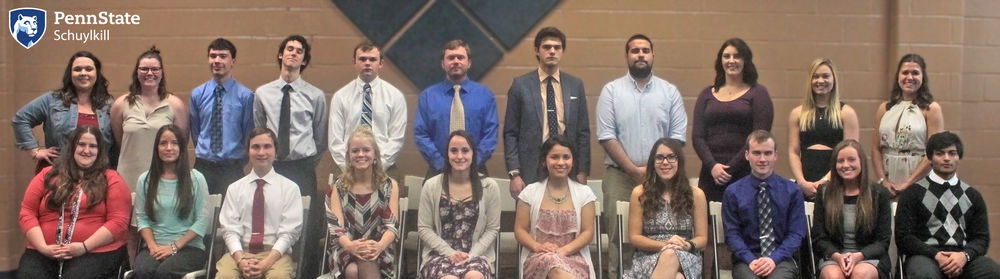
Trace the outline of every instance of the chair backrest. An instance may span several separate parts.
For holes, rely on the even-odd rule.
[[[628,219],[629,219],[630,202],[624,201],[616,201],[617,216],[620,220],[621,230],[621,238],[623,243],[629,243]]]
[[[807,227],[808,225],[811,229],[813,223],[814,213],[815,203],[813,202],[806,201],[804,205],[805,212],[807,223]]]
[[[587,184],[591,189],[597,198],[596,199],[598,202],[603,201],[603,180],[595,179],[591,179],[593,180],[588,180]],[[596,206],[596,216],[601,217],[604,211],[603,206]]]
[[[692,187],[698,187],[699,181],[700,180],[699,177],[692,177],[688,179],[689,181],[689,185]]]
[[[725,243],[725,235],[723,226],[722,209],[722,203],[720,202],[713,201],[709,203],[709,208],[710,218],[714,220],[716,225],[714,233],[716,243]]]
[[[510,186],[509,187],[510,182],[509,179],[494,178],[498,185],[501,193],[501,198],[500,196],[501,204],[501,208],[502,212],[516,212],[516,208],[517,202],[514,198],[510,196],[509,192]]]
[[[424,182],[424,178],[419,176],[407,175],[404,179],[404,184],[407,188],[407,197],[411,197],[415,199],[406,203],[400,203],[401,207],[405,206],[410,210],[417,210],[419,207],[419,199],[422,187]]]

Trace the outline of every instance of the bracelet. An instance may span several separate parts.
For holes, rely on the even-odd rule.
[[[41,149],[39,148],[35,148],[32,153],[32,158],[34,159],[39,151]]]
[[[171,243],[170,246],[172,250],[172,255],[175,255],[178,251],[179,250],[177,246],[173,243]]]
[[[688,250],[690,252],[692,252],[696,250],[697,248],[695,244],[692,240],[688,239],[687,242],[688,242],[690,246]]]
[[[89,250],[85,243],[86,242],[80,242],[82,245],[84,249],[86,255],[86,253],[89,253]]]

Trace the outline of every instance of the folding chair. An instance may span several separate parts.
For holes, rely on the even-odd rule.
[[[417,212],[419,206],[419,202],[424,181],[424,177],[408,175],[404,178],[408,191],[408,196],[405,205],[407,212]],[[417,273],[420,269],[420,263],[422,259],[421,255],[422,251],[421,242],[418,233],[414,227],[412,231],[406,230],[406,232],[400,231],[400,242],[401,252],[409,250],[416,251],[416,257]],[[402,257],[400,259],[397,275],[402,276],[400,272],[405,271]],[[406,221],[408,217],[401,219],[401,226],[406,227]],[[401,212],[404,205],[401,198],[400,206]],[[401,253],[404,255],[413,255],[409,253]]]
[[[811,237],[811,230],[813,223],[814,214],[814,210],[815,204],[812,202],[805,202],[804,206],[807,223],[806,230],[806,234],[804,238],[807,244],[807,250],[809,255],[810,269],[812,274],[808,274],[808,272],[803,272],[804,276],[806,274],[810,275],[809,278],[816,278],[818,275],[817,264],[813,248],[813,243]]]
[[[906,255],[905,255],[899,251],[897,246],[897,261],[896,263],[899,276],[900,279],[905,279],[906,275],[905,274],[905,261]],[[895,221],[898,203],[896,201],[892,201],[890,206],[891,210],[891,220],[893,228],[895,228]],[[895,238],[895,230],[893,230],[891,236],[894,241]]]
[[[600,231],[602,218],[604,211],[604,207],[601,201],[603,201],[603,180],[588,180],[588,186],[590,187],[597,197],[595,204],[595,219],[594,224],[595,234],[591,244],[589,245],[591,252],[596,252],[596,257],[597,261],[594,267],[598,279],[603,279],[603,254],[608,249],[609,239],[609,235]],[[619,252],[619,258],[621,255],[619,250]]]
[[[501,227],[501,231],[497,241],[497,259],[496,263],[499,268],[500,265],[500,254],[515,254],[516,256],[518,278],[523,278],[523,267],[520,263],[520,246],[515,237],[513,231],[504,232]],[[508,179],[495,179],[501,191],[501,215],[506,214],[516,215],[517,200],[516,200],[508,194],[510,188]]]
[[[621,232],[621,236],[618,240],[618,257],[617,259],[619,267],[623,266],[623,259],[622,255],[623,251],[623,245],[629,243],[628,230],[628,226],[627,224],[629,216],[630,202],[622,201],[616,201],[617,217],[617,224],[619,232]],[[617,278],[622,279],[625,272],[625,269],[620,271]]]
[[[719,253],[718,244],[725,244],[725,239],[724,230],[722,226],[722,203],[713,201],[709,203],[709,212],[710,216],[709,223],[711,231],[715,240],[711,243],[713,251],[713,272],[714,278],[720,279],[723,278],[731,278],[731,270],[721,270],[719,266]]]

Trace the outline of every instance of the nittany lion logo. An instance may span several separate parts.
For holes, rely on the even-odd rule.
[[[46,11],[41,9],[33,8],[18,8],[9,11],[9,21],[10,33],[17,42],[27,49],[39,42],[44,35],[46,24]]]

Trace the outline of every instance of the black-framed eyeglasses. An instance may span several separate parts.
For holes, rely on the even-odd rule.
[[[674,154],[670,154],[664,155],[658,154],[654,156],[654,162],[657,163],[669,162],[670,163],[676,163],[678,159],[678,155]]]

